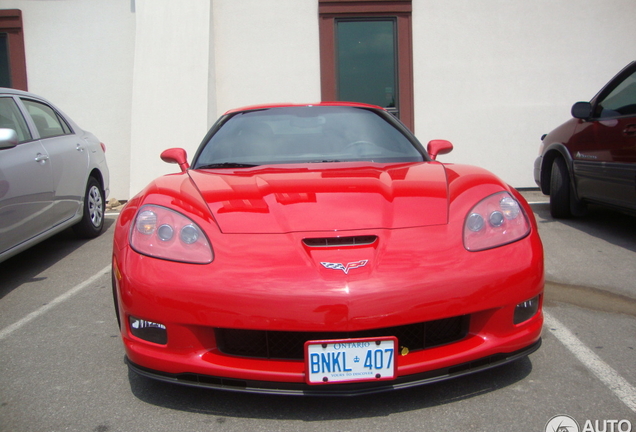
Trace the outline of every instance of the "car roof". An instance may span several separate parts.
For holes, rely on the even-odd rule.
[[[282,103],[268,104],[254,105],[228,110],[225,115],[241,112],[274,108],[306,107],[318,106],[323,107],[329,106],[338,107],[351,107],[358,108],[373,109],[385,111],[385,109],[375,105],[353,102],[346,102],[333,101],[329,102],[325,102],[301,104],[289,103]]]
[[[34,97],[38,97],[39,99],[39,96],[35,95],[35,94],[24,91],[11,88],[0,87],[0,94],[10,94],[28,96]]]
[[[39,100],[48,104],[55,106],[54,104],[47,99],[37,94],[21,90],[10,88],[0,87],[0,95],[21,96]]]

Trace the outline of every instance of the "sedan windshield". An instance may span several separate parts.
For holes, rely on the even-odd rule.
[[[359,161],[380,162],[406,162],[423,161],[424,157],[413,142],[394,125],[371,110],[352,107],[329,106],[272,108],[237,113],[220,126],[200,151],[193,168],[234,168],[268,164],[310,163]]]

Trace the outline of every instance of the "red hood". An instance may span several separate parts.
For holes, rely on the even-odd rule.
[[[272,167],[235,170],[210,170],[200,171],[190,170],[189,174],[198,188],[224,233],[277,233],[315,231],[334,231],[385,228],[390,229],[431,225],[447,224],[448,214],[448,199],[446,174],[444,166],[435,162],[410,164],[373,165],[347,164],[323,164],[312,166],[311,170],[303,166]]]

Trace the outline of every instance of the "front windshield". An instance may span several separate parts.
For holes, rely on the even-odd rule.
[[[373,111],[354,107],[324,106],[285,107],[243,112],[235,115],[225,122],[208,141],[198,155],[194,168],[236,167],[270,164],[367,161],[374,162],[402,162],[423,161],[424,157],[411,141],[398,129]]]

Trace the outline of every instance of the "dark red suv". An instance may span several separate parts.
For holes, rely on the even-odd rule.
[[[576,102],[571,111],[573,118],[542,137],[541,153],[534,164],[534,177],[542,192],[550,197],[551,215],[556,218],[565,218],[584,214],[587,203],[599,204],[636,214],[636,62],[632,62],[619,73],[589,102]]]

